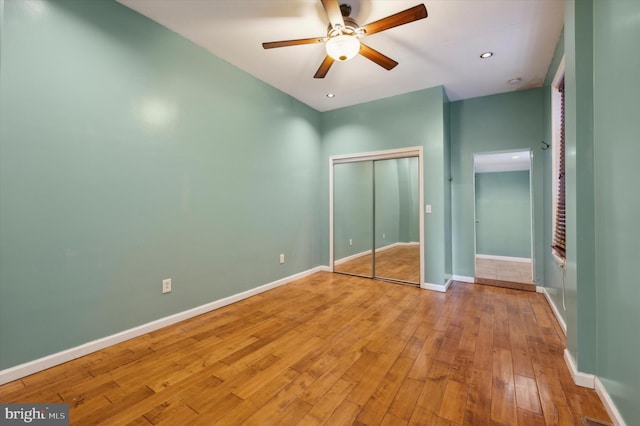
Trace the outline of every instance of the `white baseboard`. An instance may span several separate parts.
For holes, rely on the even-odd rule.
[[[461,276],[457,275],[453,275],[452,278],[452,280],[457,281],[468,283],[475,283],[475,281],[474,277]]]
[[[445,292],[447,291],[450,286],[451,286],[453,282],[453,278],[449,278],[445,284],[444,283]]]
[[[564,353],[564,358],[571,375],[575,384],[579,386],[594,389],[595,385],[595,375],[578,371],[573,358],[568,349],[565,348]]]
[[[475,257],[485,259],[500,260],[517,262],[528,263],[532,263],[532,259],[530,258],[515,257],[503,256],[490,255],[480,254],[476,254]]]
[[[591,374],[578,371],[574,360],[568,349],[565,348],[563,355],[564,355],[565,362],[575,384],[579,386],[594,389],[598,395],[613,422],[614,426],[627,426],[598,376]],[[551,299],[547,291],[544,287],[537,287],[537,292],[543,293],[555,316],[566,336],[567,330],[566,323],[560,315],[555,305]]]
[[[567,327],[566,323],[555,304],[546,290],[543,286],[541,291],[539,290],[541,287],[536,287],[536,291],[544,294],[545,298],[561,328],[565,336],[567,335]]]
[[[334,261],[334,265],[338,265],[364,256],[369,255],[373,252],[370,248],[369,250],[368,250],[351,255],[345,257]]]
[[[610,396],[600,379],[595,375],[581,372],[577,370],[573,357],[566,348],[564,351],[564,358],[571,375],[575,384],[579,386],[594,389],[596,392],[613,422],[614,426],[626,426],[625,422]]]
[[[614,426],[626,426],[625,422],[606,389],[600,379],[596,375],[594,383],[595,385],[595,390],[603,404],[613,422]]]
[[[397,242],[384,246],[380,247],[376,249],[376,253],[391,249],[396,247],[405,246],[419,246],[420,242]],[[372,252],[371,248],[368,250],[351,255],[345,257],[334,261],[334,265],[338,265],[363,256],[370,255]]]
[[[0,371],[0,385],[7,383],[80,357],[102,349],[185,320],[231,304],[321,271],[330,271],[328,266],[319,266],[309,270],[283,278],[237,294],[215,301],[126,330],[78,346]]]
[[[424,289],[441,292],[443,293],[447,291],[451,284],[452,283],[452,279],[450,279],[443,285],[429,283],[423,282],[420,287]]]

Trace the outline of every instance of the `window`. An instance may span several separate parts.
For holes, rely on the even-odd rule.
[[[554,257],[563,268],[566,263],[566,228],[565,153],[565,95],[564,72],[564,58],[560,64],[552,85],[552,100],[553,152],[553,210],[552,253]]]

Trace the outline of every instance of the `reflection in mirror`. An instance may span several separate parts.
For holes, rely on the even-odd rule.
[[[373,164],[370,160],[361,162],[334,164],[334,271],[364,276],[373,277],[373,261],[372,257],[373,237]]]
[[[474,155],[475,205],[475,230],[476,240],[475,271],[476,281],[480,283],[510,286],[517,288],[535,290],[533,273],[530,171],[531,167],[531,151],[509,152],[478,154]],[[526,284],[527,287],[508,284],[510,283]]]
[[[375,277],[417,284],[420,283],[419,208],[418,169],[418,157],[378,160],[374,162],[375,189]]]

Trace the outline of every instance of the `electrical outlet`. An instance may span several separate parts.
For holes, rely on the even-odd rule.
[[[285,258],[284,254],[280,254],[280,264],[284,264],[285,262]]]
[[[172,282],[171,278],[167,278],[169,279],[163,279],[162,282],[162,293],[168,293],[172,291]]]
[[[349,245],[352,246],[353,244],[353,240],[351,239],[349,239]]]

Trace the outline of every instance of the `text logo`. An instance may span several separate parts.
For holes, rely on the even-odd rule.
[[[0,404],[0,425],[26,425],[49,426],[69,426],[69,404]]]

